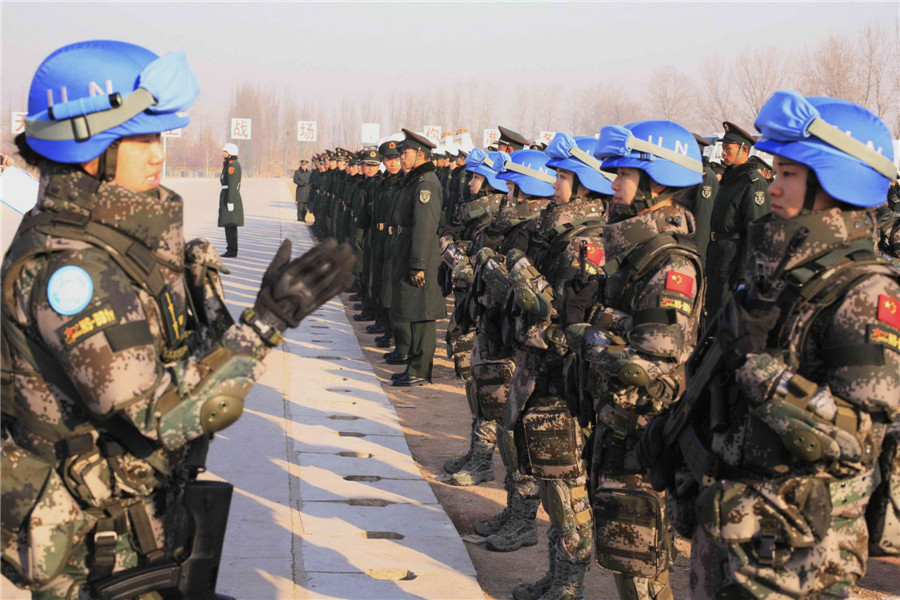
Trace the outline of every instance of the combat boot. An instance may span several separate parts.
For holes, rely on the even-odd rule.
[[[538,538],[537,534],[536,515],[541,501],[537,498],[531,499],[522,498],[519,494],[513,493],[509,517],[498,532],[488,537],[486,541],[486,546],[489,550],[501,552],[508,552],[516,550],[523,546],[532,546],[537,544]]]
[[[571,562],[560,556],[557,563],[552,585],[538,600],[585,600],[584,578],[587,567],[587,561],[575,563]]]
[[[508,470],[504,480],[504,487],[507,493],[506,500],[506,504],[503,511],[488,519],[476,521],[473,527],[475,533],[484,537],[488,537],[500,531],[510,517],[513,493],[513,480]]]
[[[457,486],[469,486],[476,485],[482,482],[490,481],[494,481],[493,464],[493,452],[491,447],[489,452],[484,452],[481,448],[476,448],[471,455],[470,458],[460,470],[451,475],[447,483]]]
[[[556,545],[559,537],[557,528],[551,526],[548,532],[548,549],[549,567],[547,573],[539,581],[532,583],[521,583],[515,586],[512,593],[515,600],[539,600],[540,597],[549,590],[552,585],[556,570],[556,566],[558,554],[556,549]]]
[[[462,469],[469,460],[472,455],[475,442],[474,430],[476,425],[475,419],[473,417],[470,433],[470,444],[467,452],[462,456],[445,461],[443,468],[446,473],[453,474]]]

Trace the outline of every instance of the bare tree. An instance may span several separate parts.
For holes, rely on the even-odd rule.
[[[702,91],[694,105],[701,119],[702,127],[709,132],[719,132],[723,122],[732,118],[733,92],[728,68],[720,56],[717,55],[705,58],[701,67],[701,87]]]
[[[728,120],[739,121],[738,125],[747,128],[752,124],[763,105],[775,91],[783,87],[791,74],[790,61],[775,47],[747,47],[739,53],[732,69],[732,80],[736,88],[734,96],[737,100],[733,109],[736,113]]]

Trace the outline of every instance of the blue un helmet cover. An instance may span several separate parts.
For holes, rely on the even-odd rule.
[[[579,136],[574,138],[564,133],[558,132],[544,151],[551,159],[546,163],[549,167],[571,171],[578,176],[578,181],[586,188],[601,194],[614,194],[611,185],[612,175],[605,174],[600,171],[601,164],[594,156],[598,140],[589,136]]]
[[[173,52],[161,57],[140,46],[118,41],[95,40],[76,43],[60,48],[45,59],[38,69],[31,84],[25,130],[27,142],[35,152],[52,160],[64,163],[84,163],[96,158],[115,140],[126,136],[159,133],[185,126],[191,121],[184,112],[192,105],[199,92],[197,81],[190,69],[183,52]]]
[[[544,152],[538,150],[522,149],[509,154],[497,151],[498,160],[495,160],[494,169],[499,172],[498,178],[513,182],[525,193],[532,196],[546,197],[554,195],[553,185],[556,179],[555,171],[546,165],[549,158]]]
[[[474,148],[466,157],[466,170],[484,176],[487,181],[492,188],[505,194],[508,192],[508,186],[506,182],[498,179],[497,173],[493,168],[494,162],[499,157],[493,155],[500,154],[495,152],[488,153],[479,148]]]
[[[887,127],[878,117],[864,108],[848,101],[826,97],[805,97],[794,91],[782,90],[774,93],[762,108],[754,124],[762,136],[755,148],[803,164],[814,171],[823,189],[835,199],[855,206],[872,207],[884,203],[890,183],[897,178],[897,168],[893,163],[892,137]]]
[[[603,160],[602,166],[604,170],[612,170],[622,167],[643,170],[656,182],[662,185],[674,187],[686,187],[699,184],[703,178],[702,154],[694,137],[687,129],[671,121],[659,120],[637,121],[625,126],[606,126],[602,128],[595,153],[596,158]]]

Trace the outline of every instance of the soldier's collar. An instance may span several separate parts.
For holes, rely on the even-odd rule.
[[[787,252],[787,247],[795,232],[802,228],[808,228],[809,234],[786,265],[786,272],[855,241],[873,237],[877,225],[872,211],[863,209],[842,211],[839,207],[829,209],[788,219],[782,219],[771,213],[754,221],[749,224],[747,241],[751,264],[755,268],[754,275],[765,277],[772,273]]]
[[[604,246],[608,257],[613,258],[624,252],[628,251],[662,233],[671,233],[690,234],[694,233],[696,226],[693,216],[680,205],[676,203],[672,203],[661,206],[655,210],[644,212],[626,219],[605,225],[603,231]]]

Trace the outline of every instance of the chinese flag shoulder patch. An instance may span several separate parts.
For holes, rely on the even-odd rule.
[[[878,306],[877,319],[895,328],[900,329],[900,301],[885,294],[880,294],[878,301]]]
[[[685,274],[674,271],[668,271],[666,278],[666,289],[684,294],[688,296],[692,296],[694,287],[694,278]]]
[[[603,248],[588,242],[586,248],[586,258],[595,265],[599,266],[603,266],[605,262],[605,254]]]

